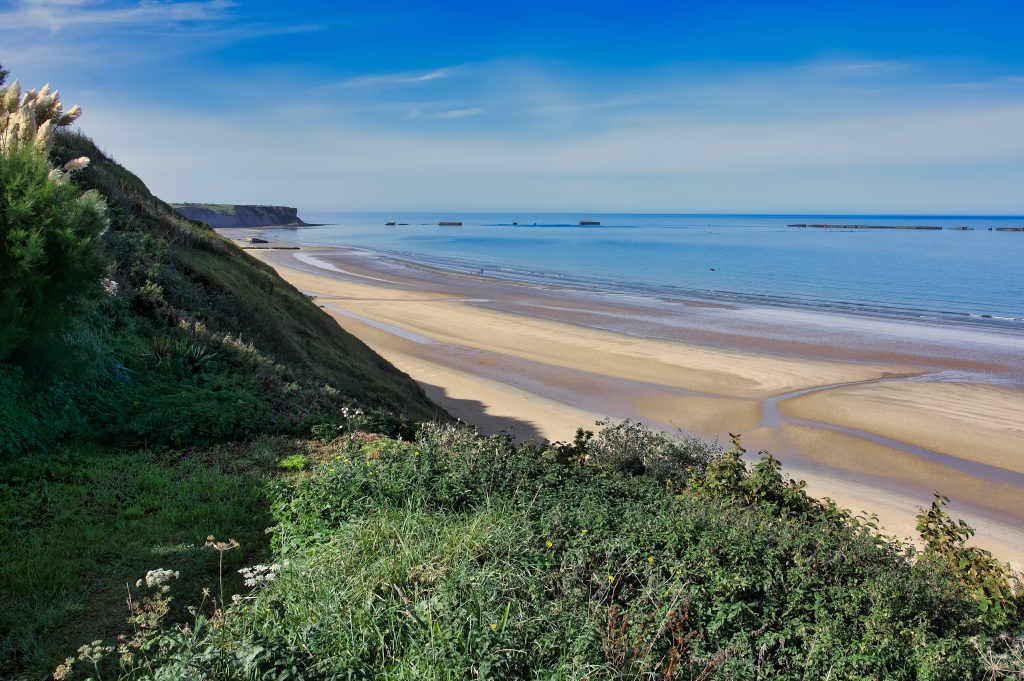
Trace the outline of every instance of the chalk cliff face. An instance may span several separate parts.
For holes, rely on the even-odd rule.
[[[251,205],[206,204],[183,203],[185,204],[171,204],[179,213],[188,218],[205,222],[212,227],[301,226],[306,224],[298,217],[296,208],[280,206]]]

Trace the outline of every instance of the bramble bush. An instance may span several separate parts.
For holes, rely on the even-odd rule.
[[[125,679],[180,674],[195,668],[214,678],[306,678],[821,679],[825,678],[948,679],[992,678],[993,664],[1013,664],[1014,638],[997,638],[1021,624],[1008,608],[1001,624],[981,618],[980,602],[965,588],[957,567],[941,560],[921,560],[914,548],[879,535],[870,522],[810,497],[767,455],[751,467],[744,463],[738,440],[727,453],[697,442],[668,443],[638,424],[625,423],[570,444],[514,446],[507,437],[481,437],[467,428],[427,424],[414,442],[361,433],[325,438],[311,449],[309,469],[278,480],[272,488],[276,561],[285,567],[227,609],[219,625],[166,631],[143,667],[128,663],[118,668]],[[672,461],[684,462],[685,477],[668,478],[636,462],[638,453],[651,442]]]

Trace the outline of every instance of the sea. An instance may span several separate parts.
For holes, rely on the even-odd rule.
[[[494,213],[424,212],[302,212],[303,219],[318,226],[280,230],[279,237],[302,243],[358,248],[442,269],[541,284],[717,302],[815,310],[944,324],[970,325],[1013,334],[1024,334],[1024,232],[997,231],[1009,227],[1024,227],[1022,216],[655,214],[537,213],[527,211]],[[943,229],[857,229],[788,226],[793,224],[927,226]],[[441,221],[462,222],[461,226],[438,226]]]

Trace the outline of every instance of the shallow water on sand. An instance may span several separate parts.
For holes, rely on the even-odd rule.
[[[1024,226],[1024,217],[832,216],[534,214],[526,213],[303,213],[306,220],[324,225],[296,230],[281,230],[281,237],[302,243],[360,247],[458,271],[584,288],[838,312],[948,324],[979,326],[1012,334],[1024,333],[1024,233],[996,231],[1002,227]],[[788,227],[790,223],[937,226],[943,230],[879,230]],[[462,227],[439,227],[441,220],[462,221]],[[580,219],[600,221],[598,226],[580,226]]]

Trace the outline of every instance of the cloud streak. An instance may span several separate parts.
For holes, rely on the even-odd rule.
[[[411,85],[430,82],[448,78],[456,72],[457,67],[445,67],[427,71],[380,74],[370,74],[351,78],[317,88],[322,91],[340,88],[373,88],[391,86]]]
[[[465,108],[442,111],[434,114],[434,118],[441,120],[456,120],[476,116],[483,114],[485,110],[479,107],[468,107],[470,108]]]
[[[108,28],[114,26],[156,26],[221,20],[226,16],[226,12],[238,4],[232,0],[209,0],[201,2],[173,2],[154,0],[145,0],[135,3],[118,5],[100,0],[20,0],[9,10],[0,12],[0,25],[13,29],[42,28],[57,32],[76,27],[89,26]]]

